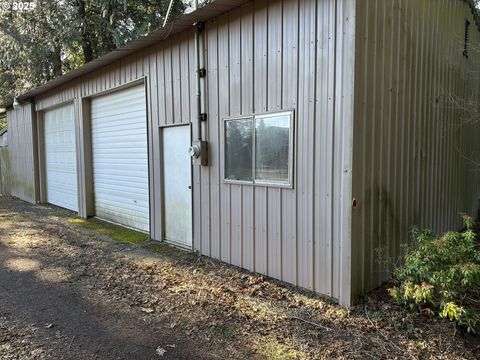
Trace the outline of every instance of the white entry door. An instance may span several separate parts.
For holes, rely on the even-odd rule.
[[[131,227],[145,232],[149,232],[149,192],[148,169],[147,126],[145,88],[141,85],[92,99],[91,104],[92,142],[93,172],[95,211],[97,217]]]
[[[169,127],[163,129],[163,148],[164,180],[164,211],[165,241],[188,248],[192,248],[192,207],[191,158],[188,153],[188,149],[191,143],[190,126],[179,126],[177,127]]]
[[[45,112],[44,121],[45,168],[46,172],[46,192],[47,202],[62,207],[78,212],[77,183],[76,148],[74,119],[73,112],[73,105],[68,105],[53,109]]]

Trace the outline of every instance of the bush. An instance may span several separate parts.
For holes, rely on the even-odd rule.
[[[463,215],[465,229],[461,232],[448,232],[437,236],[430,230],[412,229],[413,244],[406,254],[404,260],[404,265],[395,268],[394,275],[397,285],[389,290],[390,294],[396,302],[420,311],[426,311],[455,322],[459,325],[466,328],[468,332],[475,332],[476,327],[480,324],[480,252],[476,246],[475,222],[470,216]]]

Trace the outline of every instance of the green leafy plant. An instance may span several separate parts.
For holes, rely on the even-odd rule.
[[[441,317],[455,322],[459,325],[466,328],[468,332],[474,332],[480,323],[480,251],[477,247],[476,241],[475,222],[470,216],[462,215],[465,229],[461,232],[449,232],[437,235],[429,229],[421,230],[414,228],[412,232],[412,245],[404,257],[404,265],[395,268],[394,275],[397,285],[389,290],[390,294],[396,302],[420,311],[427,309]]]

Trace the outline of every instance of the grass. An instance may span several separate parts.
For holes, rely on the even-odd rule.
[[[235,338],[238,334],[238,330],[235,326],[223,325],[214,325],[209,328],[208,331],[213,336],[222,338],[226,340],[231,340]]]
[[[282,360],[297,359],[302,358],[302,354],[295,350],[289,349],[285,346],[272,339],[272,340],[266,343],[262,346],[260,346],[259,352],[268,359],[275,360]]]
[[[149,240],[149,235],[113,224],[94,218],[85,219],[79,218],[71,218],[66,220],[71,224],[78,225],[86,229],[94,231],[108,236],[114,240],[126,244],[137,244]]]
[[[142,246],[148,250],[166,257],[176,260],[187,260],[196,257],[196,255],[192,253],[184,251],[164,243],[158,242],[153,243]]]

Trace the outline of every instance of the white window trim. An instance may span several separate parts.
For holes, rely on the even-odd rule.
[[[222,133],[223,147],[223,153],[221,167],[222,179],[222,183],[229,184],[246,185],[264,187],[270,187],[292,189],[294,186],[294,135],[295,130],[294,113],[293,109],[288,111],[274,112],[224,118],[223,121]],[[256,122],[257,119],[265,119],[273,117],[283,116],[288,114],[290,121],[289,134],[288,177],[288,183],[276,182],[269,181],[255,180],[256,158],[255,140]],[[227,146],[226,137],[226,122],[235,120],[251,120],[253,123],[253,133],[252,156],[252,181],[236,180],[225,179],[226,144]]]

